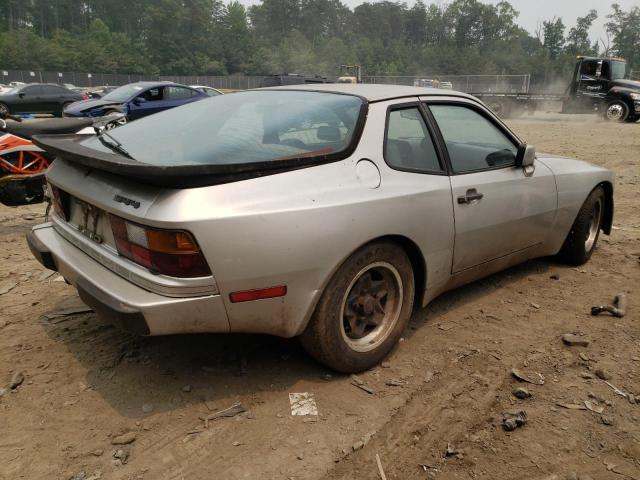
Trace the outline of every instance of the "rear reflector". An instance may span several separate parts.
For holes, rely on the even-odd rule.
[[[234,292],[229,295],[231,303],[235,303],[271,298],[286,296],[287,290],[287,286],[277,286],[264,289],[253,290]]]
[[[120,255],[152,271],[173,277],[188,278],[210,276],[211,272],[193,237],[189,232],[177,230],[162,230],[133,223],[111,214],[109,218],[117,249]]]

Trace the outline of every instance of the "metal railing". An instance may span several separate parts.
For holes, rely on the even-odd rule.
[[[440,86],[445,82],[450,82],[453,90],[471,93],[529,93],[531,78],[529,74],[522,75],[434,75],[412,76],[363,76],[363,83],[373,83],[403,85],[414,86],[422,86],[429,85],[434,82],[439,82]]]

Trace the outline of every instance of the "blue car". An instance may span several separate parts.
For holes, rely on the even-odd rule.
[[[121,86],[99,99],[91,99],[75,102],[64,109],[63,116],[68,117],[98,117],[114,112],[120,112],[125,113],[129,121],[135,120],[151,114],[196,101],[209,98],[206,93],[190,87],[170,82],[138,82]]]

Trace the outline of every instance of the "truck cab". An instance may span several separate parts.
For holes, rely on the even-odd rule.
[[[640,119],[640,82],[625,79],[626,73],[626,63],[624,59],[618,58],[590,57],[578,57],[571,83],[567,90],[567,96],[563,103],[563,113],[586,113],[596,111],[601,112],[605,119],[613,121],[625,121],[632,122]]]

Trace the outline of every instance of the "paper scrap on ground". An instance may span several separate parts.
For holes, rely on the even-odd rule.
[[[309,415],[318,415],[317,408],[313,393],[305,392],[300,393],[289,393],[289,396],[291,408],[291,415],[298,415],[302,416]]]

